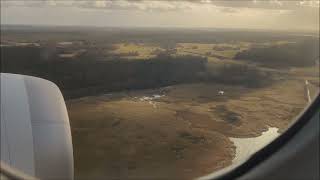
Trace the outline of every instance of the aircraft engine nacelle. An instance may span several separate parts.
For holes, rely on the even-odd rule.
[[[29,76],[1,73],[1,162],[28,175],[41,179],[73,179],[73,152],[70,125],[65,103],[62,95],[58,87],[53,83],[46,80]]]

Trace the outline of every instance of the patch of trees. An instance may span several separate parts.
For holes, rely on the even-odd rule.
[[[273,77],[270,73],[263,71],[255,66],[251,66],[243,64],[224,64],[223,66],[219,66],[207,71],[205,78],[207,78],[207,81],[211,81],[222,83],[222,84],[237,85],[243,86],[251,88],[256,88],[263,87],[269,85],[273,82]]]
[[[259,64],[264,66],[278,68],[293,67],[297,67],[314,66],[317,59],[319,59],[319,39],[309,39],[296,43],[292,44],[278,45],[269,47],[261,48],[252,48],[248,50],[240,52],[235,56],[235,59],[245,60]]]
[[[119,58],[105,61],[97,60],[92,54],[88,53],[74,59],[65,60],[53,55],[49,59],[42,56],[44,49],[36,47],[1,47],[1,72],[13,73],[30,75],[40,77],[55,82],[61,89],[66,98],[78,97],[97,94],[110,91],[133,89],[155,88],[180,83],[192,82],[200,79],[198,73],[205,71],[207,62],[206,58],[190,56],[175,57],[165,56],[160,56],[147,60],[128,60]]]
[[[199,56],[181,56],[175,57],[165,53],[161,53],[154,58],[146,60],[134,60],[122,59],[119,57],[111,57],[107,60],[102,60],[93,53],[87,52],[78,57],[70,59],[66,59],[60,58],[53,50],[52,52],[44,47],[1,47],[1,72],[30,75],[50,80],[58,85],[66,98],[73,98],[115,91],[136,89],[155,88],[182,83],[203,82],[215,82],[233,85],[240,85],[250,87],[259,87],[267,85],[272,82],[270,75],[262,71],[256,67],[251,67],[247,65],[230,64],[226,64],[222,66],[216,66],[212,69],[208,67],[207,59]]]

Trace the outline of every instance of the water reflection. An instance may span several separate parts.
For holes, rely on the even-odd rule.
[[[269,143],[277,137],[279,136],[278,129],[279,128],[271,127],[267,130],[268,131],[263,132],[261,136],[250,138],[230,138],[230,139],[234,144],[236,147],[236,155],[234,159],[232,160],[233,164],[242,162],[243,161],[249,158],[250,156],[251,155],[259,150]]]

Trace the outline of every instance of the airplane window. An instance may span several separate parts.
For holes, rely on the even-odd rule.
[[[280,0],[217,1],[203,0],[155,1],[151,0],[131,1],[127,0],[111,1],[107,0],[89,1],[64,0],[32,1],[22,0],[16,1],[2,0],[1,5],[1,72],[35,76],[54,82],[61,90],[67,106],[71,127],[74,155],[75,179],[99,179],[103,178],[118,179],[143,179],[147,178],[172,179],[197,178],[221,169],[241,163],[283,133],[294,121],[295,117],[319,95],[319,0],[284,1]]]

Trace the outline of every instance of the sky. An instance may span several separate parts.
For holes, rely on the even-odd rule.
[[[206,0],[162,0],[158,1],[150,0],[92,0],[88,1],[80,0],[39,0],[35,1],[29,0],[1,0],[1,24],[47,25],[78,26],[121,27],[173,27],[196,28],[234,28],[280,30],[306,30],[319,31],[319,0],[292,0],[288,1],[280,0],[230,0],[226,1]]]

